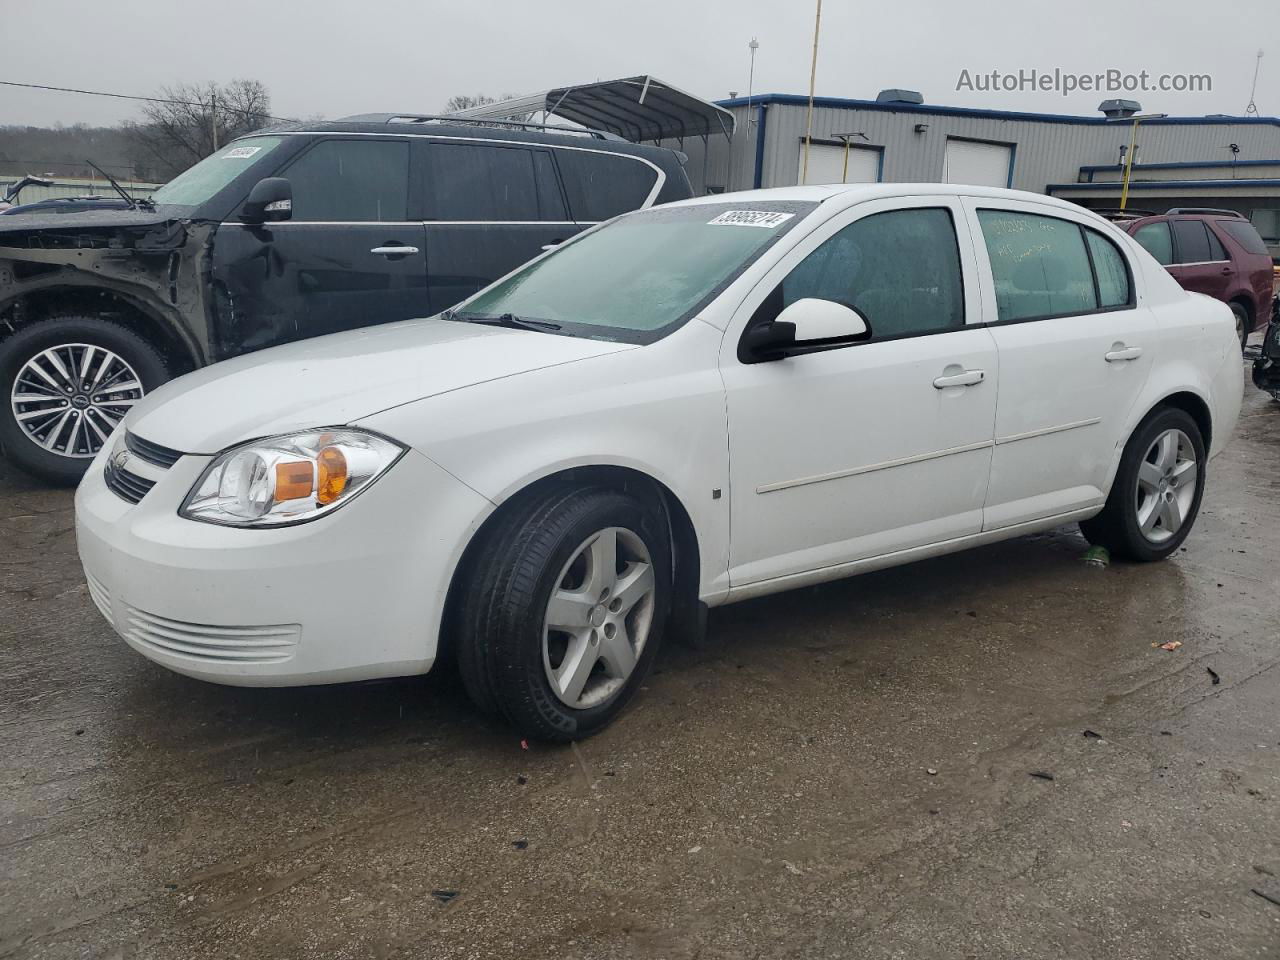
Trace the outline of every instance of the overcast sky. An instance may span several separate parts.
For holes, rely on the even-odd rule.
[[[747,90],[749,39],[759,37],[754,92],[806,93],[813,31],[813,1],[750,0],[542,0],[538,2],[391,0],[113,0],[0,0],[0,79],[148,95],[169,83],[256,78],[268,86],[277,116],[333,118],[367,111],[437,111],[457,93],[526,93],[561,85],[647,73],[712,100]],[[1280,3],[1275,0],[1165,0],[1158,4],[1128,0],[891,0],[824,0],[817,94],[870,99],[885,86],[918,89],[928,103],[1091,115],[1109,94],[956,90],[959,75],[1036,68],[1085,74],[1112,68],[1133,72],[1207,74],[1213,79],[1210,93],[1130,93],[1148,110],[1180,115],[1242,114],[1248,101],[1258,43],[1274,46],[1263,59],[1256,100],[1262,115],[1280,116]],[[112,124],[138,115],[128,101],[0,87],[0,124]]]

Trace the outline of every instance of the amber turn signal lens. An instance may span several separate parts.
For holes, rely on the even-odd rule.
[[[312,463],[304,461],[279,462],[275,467],[275,502],[279,503],[311,496],[314,477]]]
[[[348,484],[348,464],[345,456],[339,448],[329,445],[320,451],[317,458],[318,472],[318,479],[316,495],[317,502],[322,505],[331,504],[341,496]]]

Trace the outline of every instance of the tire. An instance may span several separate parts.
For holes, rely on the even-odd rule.
[[[1178,549],[1190,532],[1200,508],[1206,476],[1207,459],[1201,432],[1194,419],[1182,409],[1163,407],[1154,411],[1137,427],[1126,444],[1117,474],[1102,513],[1079,524],[1082,533],[1093,544],[1104,547],[1121,558],[1142,562],[1162,560]],[[1155,447],[1171,436],[1176,444],[1171,473],[1169,467],[1168,446]],[[1188,483],[1186,463],[1190,459],[1195,481]],[[1177,510],[1178,521],[1170,522],[1172,508]],[[1143,531],[1143,518],[1154,524]]]
[[[1251,331],[1249,314],[1246,308],[1238,302],[1231,302],[1229,305],[1235,318],[1237,336],[1240,341],[1242,352],[1245,348]]]
[[[660,644],[671,600],[671,551],[665,518],[630,495],[606,489],[561,487],[533,497],[487,531],[463,574],[470,582],[461,598],[456,622],[458,667],[468,695],[481,709],[501,715],[521,733],[541,740],[565,742],[587,737],[601,730],[620,712],[648,674]],[[548,609],[554,592],[573,632],[555,630],[547,624],[557,616]],[[583,685],[575,689],[570,662],[594,663]],[[617,548],[612,576],[594,558],[607,556],[611,536]],[[565,600],[590,593],[593,599],[602,583],[609,592],[603,604]],[[645,560],[651,579],[651,591],[641,596]],[[553,676],[564,677],[565,691],[553,687]],[[623,642],[634,662],[623,676],[626,659]]]
[[[131,330],[117,324],[84,316],[59,316],[28,325],[0,343],[0,449],[18,467],[39,478],[61,486],[77,483],[108,433],[134,402],[169,379],[166,363],[154,347]],[[98,388],[113,387],[98,393],[89,391],[95,377],[104,377]],[[76,367],[87,358],[84,378]],[[68,372],[65,381],[57,366]],[[42,369],[50,380],[38,375]],[[136,388],[120,389],[134,383]]]

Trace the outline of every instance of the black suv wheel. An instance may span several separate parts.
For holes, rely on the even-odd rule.
[[[165,362],[154,348],[134,332],[116,324],[82,316],[60,316],[26,326],[0,344],[0,449],[23,470],[50,482],[69,485],[77,482],[127,411],[150,390],[169,379]]]

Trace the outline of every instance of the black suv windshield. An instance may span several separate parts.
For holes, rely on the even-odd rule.
[[[592,231],[477,295],[449,314],[453,319],[482,321],[508,317],[547,322],[572,335],[640,343],[656,341],[693,316],[818,204],[812,202],[740,201],[654,208],[623,216]]]
[[[163,204],[195,207],[207,201],[253,163],[261,159],[276,148],[284,139],[279,136],[258,136],[237,140],[206,158],[167,183],[150,197],[157,204]]]

